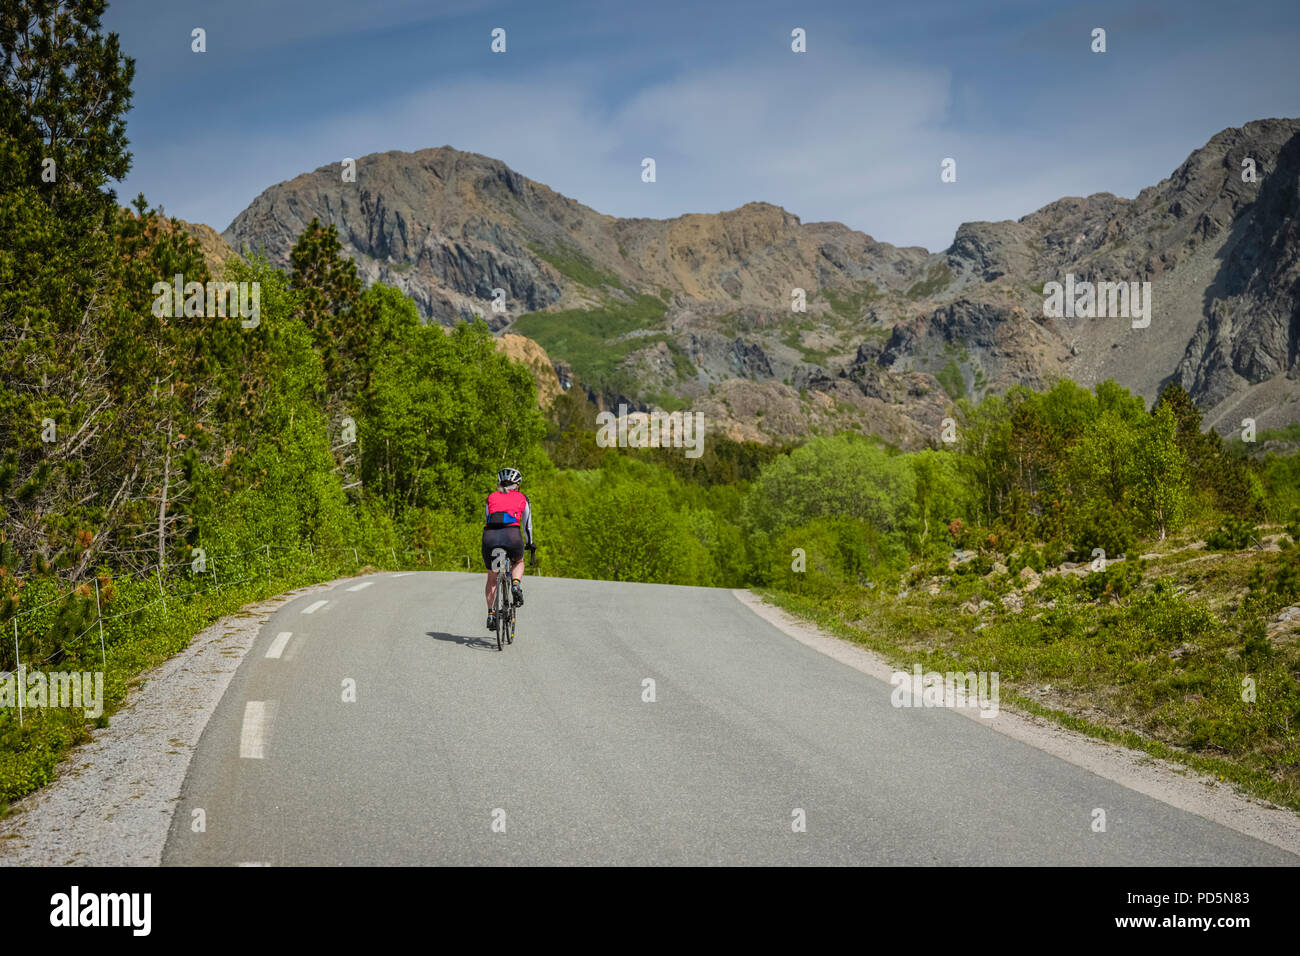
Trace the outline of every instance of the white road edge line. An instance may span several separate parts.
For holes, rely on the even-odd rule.
[[[975,708],[951,708],[954,712],[989,729],[1019,741],[1153,799],[1300,856],[1300,828],[1292,811],[1238,793],[1229,785],[1216,781],[1186,766],[1162,760],[1074,732],[1036,716],[1014,712],[1003,706],[995,719],[982,719]],[[827,634],[745,589],[732,589],[732,594],[740,603],[790,637],[839,662],[888,684],[897,669],[880,655],[848,641]]]
[[[292,632],[280,632],[266,652],[265,657],[269,659],[279,659],[292,636]]]
[[[307,607],[300,613],[304,614],[312,614],[327,604],[329,600],[318,600]]]
[[[352,592],[363,590],[371,586],[374,583],[370,581],[366,581],[346,589],[347,591]]]
[[[240,739],[240,758],[257,759],[264,759],[266,741],[274,708],[274,701],[247,701],[245,710]]]

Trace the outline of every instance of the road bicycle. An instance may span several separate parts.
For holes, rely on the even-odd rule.
[[[515,615],[517,607],[514,603],[511,572],[512,564],[504,548],[494,548],[492,552],[492,568],[497,574],[497,585],[494,606],[496,625],[496,637],[498,651],[503,651],[506,644],[512,644],[515,636]],[[535,546],[529,548],[530,556],[529,567],[535,568],[537,563]]]

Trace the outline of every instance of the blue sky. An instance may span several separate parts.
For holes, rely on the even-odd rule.
[[[1060,197],[1106,191],[1129,197],[1162,179],[1217,131],[1263,117],[1300,116],[1300,4],[1289,2],[969,2],[659,2],[523,3],[470,0],[222,0],[117,0],[104,18],[137,65],[128,131],[135,164],[118,191],[123,202],[140,191],[171,215],[223,229],[254,197],[271,185],[349,156],[448,145],[493,157],[604,214],[660,218],[730,209],[754,200],[779,204],[805,221],[837,220],[889,243],[944,249],[962,221],[1018,218]],[[807,53],[792,53],[790,32],[797,26],[807,31]],[[957,182],[939,181],[944,157],[957,160]],[[506,29],[507,52],[490,52],[491,30]],[[656,159],[657,182],[641,182],[641,159]],[[207,32],[207,53],[190,51],[192,28]],[[1094,27],[1107,30],[1105,54],[1089,50]]]

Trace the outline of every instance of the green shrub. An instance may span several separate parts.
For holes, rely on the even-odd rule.
[[[849,432],[817,439],[765,465],[745,501],[743,519],[751,529],[780,533],[788,528],[801,526],[816,518],[859,518],[885,534],[896,534],[901,542],[916,526],[917,478],[906,456],[892,454],[874,441]]]
[[[1218,619],[1203,603],[1177,593],[1168,579],[1161,579],[1148,591],[1136,597],[1128,608],[1122,613],[1117,622],[1120,627],[1144,640],[1151,649],[1167,648],[1186,643],[1202,643],[1209,636],[1222,629]]]
[[[1257,564],[1251,571],[1248,583],[1250,594],[1270,608],[1275,608],[1300,597],[1300,548],[1293,547],[1282,550],[1271,562]]]
[[[1091,572],[1083,578],[1083,589],[1094,599],[1111,596],[1122,598],[1128,595],[1142,580],[1145,561],[1109,562],[1104,571]]]
[[[1072,554],[1075,561],[1091,560],[1094,549],[1101,549],[1109,559],[1127,554],[1133,547],[1136,541],[1136,533],[1131,519],[1122,508],[1107,503],[1095,502],[1075,518],[1073,536],[1074,548]]]
[[[953,570],[954,574],[966,576],[982,576],[992,572],[994,561],[990,555],[980,552],[969,560],[957,565]]]
[[[1227,516],[1221,525],[1209,534],[1206,539],[1207,549],[1215,551],[1236,551],[1248,547],[1258,530],[1253,522],[1233,516]]]
[[[1046,569],[1047,562],[1042,551],[1026,546],[1009,557],[1007,564],[1009,574],[1014,577],[1020,573],[1024,568],[1028,567],[1040,574]]]

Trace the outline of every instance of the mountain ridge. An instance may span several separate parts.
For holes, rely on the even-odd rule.
[[[426,319],[447,324],[481,314],[497,332],[507,329],[536,339],[555,363],[566,362],[602,406],[625,400],[639,408],[667,399],[701,408],[725,430],[784,440],[823,426],[887,432],[906,445],[933,442],[949,399],[1067,376],[1089,385],[1110,377],[1150,399],[1168,382],[1179,381],[1207,409],[1207,422],[1229,431],[1258,394],[1260,428],[1299,418],[1295,197],[1300,193],[1300,119],[1267,119],[1220,131],[1162,180],[1129,200],[1107,192],[1058,199],[1018,219],[962,223],[944,251],[892,246],[834,220],[807,223],[781,206],[758,201],[717,213],[687,213],[665,220],[604,215],[483,155],[442,147],[371,154],[356,161],[356,183],[344,183],[335,163],[266,189],[222,233],[233,248],[261,249],[280,266],[312,217],[338,227],[341,243],[367,282],[384,281],[409,293]],[[1046,319],[1040,286],[1068,272],[1082,281],[1151,281],[1157,306],[1150,328],[1134,329],[1119,319]],[[744,390],[752,390],[764,423],[743,420],[729,409]],[[1256,161],[1258,182],[1243,182],[1241,161]],[[796,289],[805,290],[806,312],[791,311]],[[505,313],[491,308],[495,289],[504,290]],[[838,412],[824,422],[827,396]]]

